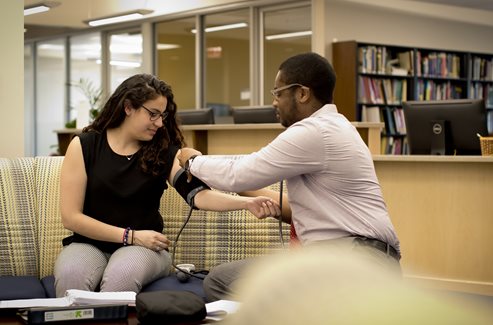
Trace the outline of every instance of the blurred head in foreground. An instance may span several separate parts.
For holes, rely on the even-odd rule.
[[[238,282],[238,289],[241,305],[238,311],[226,318],[225,324],[265,325],[282,324],[307,324],[311,325],[334,324],[493,324],[493,314],[477,305],[464,301],[459,302],[450,300],[443,296],[435,295],[405,284],[401,278],[369,262],[357,252],[344,251],[327,248],[312,247],[264,259],[249,270],[244,279]]]

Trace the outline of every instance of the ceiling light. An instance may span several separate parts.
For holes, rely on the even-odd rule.
[[[117,23],[133,20],[141,18],[145,15],[152,14],[154,10],[140,9],[138,10],[130,11],[115,15],[109,16],[93,19],[86,20],[83,22],[93,27],[98,26]]]
[[[60,3],[59,2],[51,1],[47,1],[40,3],[36,4],[26,7],[24,7],[24,16],[26,16],[43,12],[45,12],[56,6],[60,5]]]
[[[243,28],[248,26],[247,23],[241,22],[243,23],[238,23],[223,25],[216,26],[212,27],[208,27],[203,30],[206,32],[214,32],[219,31],[232,29]],[[191,31],[192,33],[196,33],[196,29],[192,29]]]
[[[162,43],[158,43],[156,47],[158,51],[159,50],[169,50],[174,49],[181,48],[181,46],[177,44],[170,44]]]
[[[270,40],[281,39],[290,38],[307,36],[312,35],[312,31],[302,31],[298,32],[295,32],[279,34],[269,35],[265,37],[266,40]]]
[[[136,68],[141,67],[141,62],[131,61],[124,61],[116,60],[112,60],[109,62],[111,66],[127,67],[132,68]],[[101,64],[102,62],[103,61],[99,59],[95,61],[97,64]]]

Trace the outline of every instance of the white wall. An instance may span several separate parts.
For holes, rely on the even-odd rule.
[[[363,42],[430,48],[466,51],[485,53],[493,53],[493,12],[484,11],[410,1],[398,0],[374,0],[365,2],[361,0],[326,0],[326,14],[325,18],[327,50],[327,57],[331,58],[331,43],[335,38],[339,41],[352,40]]]
[[[10,158],[24,156],[24,94],[23,73],[24,69],[23,18],[23,1],[2,1],[2,8],[0,11],[0,40],[3,45],[0,63],[0,156]]]

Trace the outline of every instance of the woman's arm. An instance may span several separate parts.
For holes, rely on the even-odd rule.
[[[69,145],[62,165],[60,181],[60,208],[63,226],[67,229],[89,238],[97,240],[118,243],[122,243],[123,236],[125,229],[104,223],[84,214],[83,210],[87,180],[81,145],[79,137],[75,137]],[[129,241],[130,244],[136,244],[147,247],[154,250],[160,246],[159,250],[167,248],[170,242],[163,234],[149,230],[141,230],[133,232],[133,243]]]
[[[279,204],[281,207],[280,198],[280,192],[272,190],[267,188],[257,190],[253,191],[248,191],[237,193],[243,196],[253,197],[260,196],[269,197]],[[291,222],[291,218],[292,212],[289,204],[288,195],[285,193],[283,193],[282,198],[282,212],[281,214],[283,222],[290,224]]]
[[[218,191],[206,189],[199,192],[195,195],[194,202],[194,206],[202,210],[221,211],[227,211],[244,209],[248,210],[258,218],[274,217],[279,215],[281,211],[277,203],[269,197],[265,196],[247,197],[228,194]],[[173,185],[173,180],[177,172],[181,170],[178,158],[180,151],[178,151],[173,164],[172,170],[170,174],[169,183]]]

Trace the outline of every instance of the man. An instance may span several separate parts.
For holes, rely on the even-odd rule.
[[[336,106],[332,103],[336,77],[332,67],[326,59],[315,53],[304,53],[289,58],[280,65],[275,81],[275,87],[271,92],[274,97],[273,103],[281,123],[287,129],[261,150],[237,160],[220,159],[203,156],[196,150],[188,148],[182,150],[179,160],[186,170],[217,190],[248,193],[286,179],[290,206],[283,202],[282,220],[290,223],[302,245],[328,244],[332,246],[338,245],[366,251],[369,258],[382,266],[394,268],[400,272],[399,260],[400,254],[399,243],[389,216],[376,175],[371,154],[355,128],[345,117],[337,112]],[[204,282],[204,288],[209,300],[221,299],[231,292],[231,285],[237,280],[248,261],[236,261],[215,267]],[[270,193],[270,197],[277,198],[276,193]],[[267,190],[261,191],[264,196]]]

